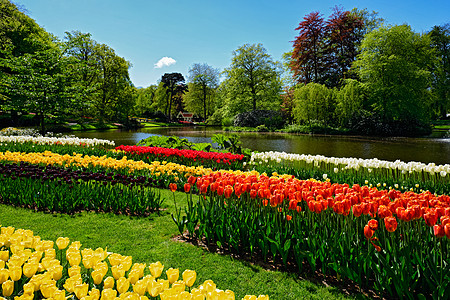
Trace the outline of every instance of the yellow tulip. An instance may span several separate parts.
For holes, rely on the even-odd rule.
[[[112,274],[114,278],[114,279],[118,280],[120,277],[124,277],[125,275],[126,270],[124,269],[122,265],[116,265],[111,267]]]
[[[98,300],[100,297],[100,290],[99,290],[95,288],[91,289],[89,292],[89,297],[90,295],[93,299]]]
[[[244,300],[255,300],[258,298],[254,295],[245,295],[243,299]]]
[[[66,299],[66,295],[64,290],[61,290],[57,289],[53,294],[53,299],[56,300],[64,300]]]
[[[54,292],[57,290],[56,283],[55,281],[51,280],[45,280],[47,281],[42,282],[40,286],[40,290],[42,294],[45,298],[48,298],[53,297]]]
[[[259,295],[257,298],[257,300],[269,300],[269,296],[267,295]]]
[[[134,284],[133,285],[133,291],[141,296],[142,296],[146,293],[147,287],[147,281],[145,280],[139,280]]]
[[[73,277],[77,275],[81,274],[81,267],[79,265],[75,265],[73,266],[68,268],[68,273],[69,277]]]
[[[59,250],[65,249],[69,244],[70,241],[69,238],[65,237],[58,237],[58,239],[56,241],[57,246]]]
[[[47,249],[43,252],[45,253],[45,257],[54,258],[56,257],[56,252],[54,248],[49,248],[51,249]]]
[[[0,260],[0,269],[6,268],[5,267],[6,264],[5,261]]]
[[[235,295],[233,291],[229,290],[226,290],[225,293],[226,297],[225,299],[233,300],[235,299]]]
[[[46,240],[42,241],[43,245],[42,243],[43,250],[52,249],[54,246],[54,242],[49,240]]]
[[[14,281],[10,280],[8,280],[2,283],[2,292],[3,296],[8,297],[13,293],[14,289]]]
[[[162,283],[163,290],[169,289],[170,284],[169,281],[169,280],[162,279],[158,279],[157,282],[158,283]]]
[[[11,236],[13,233],[15,229],[14,227],[9,226],[7,227],[1,227],[1,234],[7,236]]]
[[[84,297],[88,294],[89,285],[86,283],[80,283],[82,284],[78,284],[74,285],[74,292],[77,298],[80,299]]]
[[[153,297],[157,297],[164,289],[163,283],[161,282],[156,282],[152,284],[151,289],[149,286],[149,294]]]
[[[94,284],[99,285],[103,280],[104,275],[102,271],[98,270],[94,270],[93,272],[92,270],[91,277],[93,278]]]
[[[104,289],[113,289],[114,287],[115,282],[113,277],[110,276],[108,277],[104,280]]]
[[[74,251],[67,251],[66,256],[68,261],[71,266],[78,265],[80,264],[81,260],[81,255],[78,250]]]
[[[32,294],[30,295],[34,294],[35,289],[34,288],[34,284],[33,284],[29,282],[23,285],[23,290],[24,294]]]
[[[169,268],[166,272],[167,277],[170,283],[171,284],[176,281],[178,280],[179,276],[179,270],[177,269]]]
[[[33,262],[28,262],[23,265],[23,273],[27,278],[31,278],[37,271],[39,266],[39,263]]]
[[[0,260],[4,261],[5,262],[9,260],[9,251],[7,250],[3,250],[5,251],[0,251]]]
[[[121,263],[121,264],[125,270],[126,271],[130,270],[130,269],[132,265],[132,257],[130,256],[123,256]]]
[[[159,261],[155,263],[151,263],[149,266],[149,269],[151,273],[154,278],[159,278],[157,277],[161,276],[164,266]]]
[[[79,274],[72,277],[67,278],[63,286],[66,291],[70,293],[74,292],[74,289],[75,285],[80,284],[82,283],[82,279],[80,274]]]
[[[196,271],[187,269],[182,274],[183,281],[185,282],[186,286],[191,287],[192,287],[195,282],[196,278]]]
[[[10,266],[9,269],[9,275],[11,279],[11,280],[16,281],[20,280],[22,276],[22,267],[18,266]]]
[[[206,280],[203,284],[203,286],[207,292],[211,292],[216,289],[216,284],[211,280]]]
[[[182,291],[182,292],[178,294],[178,299],[181,300],[192,300],[192,296],[189,292],[185,291]]]
[[[120,277],[117,281],[117,286],[116,288],[120,295],[128,291],[130,284],[130,282],[124,277]]]
[[[60,265],[55,265],[50,268],[47,270],[51,273],[54,280],[58,280],[62,278],[63,267]]]
[[[116,253],[112,253],[112,254],[108,256],[108,259],[111,265],[112,266],[119,265],[121,263],[122,257],[121,255]]]
[[[180,293],[185,290],[186,286],[184,282],[184,281],[179,280],[179,281],[174,282],[171,287],[171,289],[172,289],[178,292],[179,293]]]
[[[197,294],[192,294],[191,292],[191,300],[203,300],[205,299],[205,295],[201,294],[203,293]]]
[[[7,269],[0,269],[0,284],[1,284],[8,280],[9,276],[9,270]]]
[[[100,299],[103,300],[111,300],[115,299],[117,295],[117,291],[110,288],[107,288],[102,290],[101,297]]]

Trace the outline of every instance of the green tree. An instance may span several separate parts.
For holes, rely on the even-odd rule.
[[[445,118],[447,113],[450,109],[450,22],[442,26],[434,26],[429,33],[432,41],[432,45],[436,52],[438,59],[436,64],[433,69],[432,83],[436,97],[433,106],[436,117],[441,118]]]
[[[307,124],[310,126],[314,123],[318,123],[326,126],[333,123],[335,111],[335,93],[334,89],[329,89],[324,85],[316,83],[309,83],[309,84],[299,87],[294,91],[294,102],[293,115],[298,124]]]
[[[136,89],[136,103],[134,109],[136,115],[141,116],[148,116],[148,115],[153,109],[153,105],[155,101],[156,92],[158,87],[157,85],[150,85],[149,87],[145,88],[140,88]]]
[[[39,51],[33,54],[26,54],[13,58],[9,60],[9,66],[13,73],[5,79],[7,94],[11,100],[9,107],[14,110],[22,110],[38,114],[42,134],[45,133],[45,120],[50,114],[54,117],[65,115],[71,106],[73,98],[73,94],[71,89],[72,83],[72,77],[66,72],[70,63],[70,59],[64,56],[61,47],[54,46],[47,49]]]
[[[364,108],[364,105],[367,98],[367,91],[364,85],[358,81],[353,79],[346,79],[344,83],[340,89],[336,91],[336,116],[338,120],[340,125],[344,127],[348,126],[351,120],[360,110]]]
[[[184,102],[187,110],[202,115],[204,120],[213,113],[215,109],[214,105],[215,93],[219,83],[219,70],[212,67],[206,64],[195,63],[189,70],[188,85],[188,91],[184,97]]]
[[[95,47],[95,59],[97,63],[98,73],[96,80],[98,83],[98,87],[96,91],[97,95],[93,100],[93,105],[98,115],[102,121],[107,118],[110,118],[114,116],[113,107],[120,107],[117,102],[124,101],[122,91],[132,85],[129,76],[128,70],[132,64],[123,58],[116,55],[114,50],[105,44],[100,44]]]
[[[162,77],[161,82],[166,89],[167,95],[167,100],[165,108],[165,114],[171,121],[172,104],[173,104],[174,97],[177,97],[184,93],[188,89],[184,82],[185,80],[181,73],[165,73]]]
[[[226,93],[226,104],[230,112],[234,115],[238,113],[259,109],[279,109],[280,105],[280,95],[282,86],[280,77],[281,75],[281,64],[274,61],[261,44],[246,44],[234,51],[230,68],[225,69],[224,73],[226,77],[222,84]]]
[[[354,64],[361,80],[370,92],[368,105],[371,111],[379,115],[384,123],[425,124],[429,116],[428,111],[430,94],[429,90],[431,81],[430,70],[435,58],[429,35],[414,33],[408,25],[383,26],[368,33],[361,44],[361,52]]]
[[[83,115],[87,114],[94,104],[95,98],[99,96],[98,91],[100,88],[100,83],[99,79],[101,77],[98,58],[100,57],[95,53],[99,47],[98,43],[91,38],[91,34],[87,33],[82,33],[78,31],[74,31],[70,32],[66,32],[65,38],[67,50],[67,54],[74,59],[75,63],[69,71],[74,79],[74,90],[77,91],[78,108],[75,112],[76,114]]]

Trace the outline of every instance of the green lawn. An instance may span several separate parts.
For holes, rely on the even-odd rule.
[[[165,203],[167,209],[159,215],[155,214],[149,217],[133,217],[109,214],[99,214],[88,212],[77,214],[72,216],[31,211],[27,209],[10,207],[6,205],[0,205],[0,225],[5,226],[13,226],[17,228],[31,229],[37,235],[44,239],[56,240],[60,236],[69,237],[72,241],[77,240],[81,242],[83,248],[107,247],[109,251],[132,256],[134,262],[152,263],[160,260],[164,265],[166,271],[169,267],[180,268],[180,273],[186,269],[196,270],[198,275],[195,287],[207,279],[211,279],[217,284],[217,288],[225,290],[229,289],[235,292],[237,299],[241,299],[246,294],[268,294],[271,299],[364,299],[363,294],[347,295],[339,288],[326,286],[302,279],[296,274],[292,274],[276,271],[269,271],[245,261],[235,260],[229,256],[212,253],[190,244],[173,241],[171,238],[179,234],[170,214],[174,209],[172,192],[162,189],[162,195],[167,199]],[[181,206],[186,204],[186,195],[182,193],[176,193],[177,205]]]

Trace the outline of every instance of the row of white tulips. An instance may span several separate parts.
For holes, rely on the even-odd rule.
[[[0,143],[24,143],[29,142],[41,145],[51,144],[72,145],[80,145],[91,146],[106,145],[113,146],[115,145],[114,141],[99,139],[93,138],[95,139],[82,138],[72,137],[68,138],[46,137],[21,136],[20,136],[0,136]]]
[[[290,153],[269,151],[270,152],[252,153],[249,165],[274,164],[292,166],[297,162],[302,162],[317,167],[323,163],[336,166],[332,169],[337,173],[342,170],[352,170],[359,171],[360,169],[364,169],[369,173],[376,169],[380,169],[397,170],[403,174],[420,173],[425,172],[432,176],[439,175],[442,177],[446,177],[450,172],[450,164],[440,165],[433,163],[425,164],[425,163],[410,161],[412,162],[405,162],[398,160],[393,162],[391,161],[380,160],[376,158],[371,159],[351,158],[328,157],[320,155],[316,155],[294,154]]]

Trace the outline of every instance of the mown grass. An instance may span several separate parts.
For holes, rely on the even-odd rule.
[[[85,212],[73,215],[53,214],[33,211],[22,208],[17,208],[5,205],[0,205],[0,225],[5,226],[13,226],[17,228],[31,229],[37,235],[44,239],[56,240],[60,236],[69,237],[72,241],[77,240],[81,242],[83,248],[107,247],[108,251],[133,256],[133,262],[149,263],[159,261],[164,264],[165,270],[170,267],[179,268],[181,272],[186,269],[196,270],[198,275],[195,287],[207,279],[212,279],[220,290],[230,289],[234,291],[238,300],[247,294],[268,294],[271,299],[365,299],[362,294],[347,295],[337,287],[329,287],[302,279],[296,274],[266,270],[259,266],[245,261],[236,260],[229,256],[212,253],[193,245],[171,240],[178,232],[170,213],[174,211],[174,204],[172,192],[165,190],[161,190],[162,196],[167,199],[165,203],[166,210],[145,218],[120,215]],[[186,205],[186,194],[175,192],[178,207]]]

